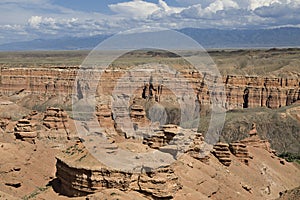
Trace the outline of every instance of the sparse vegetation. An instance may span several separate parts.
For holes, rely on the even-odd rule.
[[[289,152],[284,152],[280,154],[279,157],[284,158],[286,161],[291,162],[296,162],[300,164],[300,156],[298,153],[297,155]]]
[[[227,50],[207,51],[223,75],[231,74],[250,75],[265,75],[288,76],[292,72],[300,73],[300,61],[299,59],[300,49],[294,48],[288,49],[281,49],[259,50],[255,49],[247,50]],[[29,67],[66,68],[77,68],[84,60],[90,51],[38,51],[36,52],[0,52],[0,65],[3,67]],[[115,60],[111,65],[112,68],[127,68],[130,66],[134,66],[147,63],[154,63],[167,64],[173,66],[175,69],[179,66],[191,67],[187,61],[176,55],[169,52],[158,51],[148,50],[140,50],[133,53],[131,52]],[[194,52],[182,52],[182,54],[189,57],[202,55]]]
[[[28,200],[32,199],[42,192],[47,190],[50,186],[46,186],[44,187],[37,187],[36,190],[35,190],[31,193],[30,194],[23,197],[22,200]]]

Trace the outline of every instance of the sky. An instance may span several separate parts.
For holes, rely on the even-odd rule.
[[[146,27],[160,27],[174,29],[179,29],[188,27],[201,28],[236,29],[253,29],[287,27],[300,27],[300,0],[1,0],[0,5],[0,44],[12,42],[25,41],[36,39],[47,39],[65,37],[84,37],[102,34],[112,34],[135,28]]]

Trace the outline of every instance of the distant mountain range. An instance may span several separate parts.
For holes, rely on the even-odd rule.
[[[300,28],[284,28],[268,29],[240,30],[236,29],[232,30],[208,29],[189,28],[177,30],[189,36],[201,44],[204,48],[261,48],[284,47],[300,47]],[[38,39],[30,41],[18,42],[3,44],[0,45],[0,51],[14,51],[37,50],[69,50],[92,49],[102,41],[111,36],[109,35],[98,35],[90,37],[66,37],[55,39]]]

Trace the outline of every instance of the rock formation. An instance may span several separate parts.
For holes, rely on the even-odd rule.
[[[242,143],[236,142],[229,144],[229,148],[233,155],[237,157],[239,160],[247,165],[249,164],[249,153],[246,145]]]
[[[76,76],[76,70],[70,69],[57,69],[53,68],[49,69],[45,68],[7,68],[1,67],[0,74],[1,79],[0,88],[2,94],[13,94],[17,92],[23,91],[28,94],[35,93],[45,94],[46,92],[48,95],[67,94],[71,94],[74,85],[74,81]]]
[[[249,132],[249,133],[250,138],[252,136],[256,136],[257,134],[256,124],[254,123],[252,123],[252,127],[250,131]]]
[[[230,166],[231,162],[229,146],[228,144],[219,142],[220,143],[215,144],[213,148],[212,152],[215,156],[222,164],[226,166]]]
[[[48,107],[44,115],[43,123],[47,128],[56,130],[61,129],[68,129],[69,126],[68,121],[68,116],[66,112],[62,109],[53,107]]]
[[[130,116],[133,122],[136,126],[141,127],[146,126],[144,125],[149,125],[149,120],[147,118],[145,110],[143,106],[135,103],[135,101],[132,106],[131,104],[130,111]]]
[[[192,143],[186,152],[192,157],[205,163],[208,163],[210,157],[209,156],[205,151],[205,145],[204,138],[201,133],[196,133]]]
[[[166,145],[167,144],[166,137],[163,131],[159,131],[155,132],[151,137],[147,137],[143,139],[145,140],[142,142],[152,148],[156,149],[160,149],[159,148]]]
[[[181,187],[177,176],[176,176],[171,168],[161,168],[154,171],[146,172],[142,172],[138,174],[111,169],[103,165],[86,151],[83,145],[79,141],[76,145],[65,150],[63,154],[57,156],[57,161],[56,166],[57,170],[56,175],[60,181],[61,185],[61,193],[70,196],[80,196],[111,188],[118,189],[122,191],[138,191],[155,199],[171,199]]]
[[[20,119],[22,120],[19,120],[14,129],[14,133],[16,137],[16,139],[20,139],[24,141],[30,142],[31,143],[35,143],[35,139],[37,136],[37,134],[34,129],[35,128],[35,124],[32,124],[29,120],[25,119]]]
[[[113,133],[115,132],[114,127],[115,122],[114,122],[112,114],[111,106],[107,104],[101,104],[96,106],[96,114],[100,127],[104,128],[106,132]]]
[[[152,148],[157,149],[161,147],[165,146],[169,144],[172,139],[173,141],[174,136],[176,136],[182,129],[176,125],[170,124],[166,125],[164,125],[160,127],[160,129],[154,132],[151,136],[152,137],[144,137],[144,139],[143,143],[148,145],[148,146]]]
[[[269,152],[273,152],[271,148],[270,149],[270,144],[267,140],[263,140],[259,138],[259,136],[255,135],[257,136],[252,136],[244,139],[239,142],[248,146],[260,148],[267,150]]]
[[[0,118],[0,128],[3,130],[5,130],[7,125],[8,125],[10,120],[12,119],[9,118]]]
[[[255,76],[227,76],[225,81],[227,101],[227,109],[243,108],[264,107],[273,108],[277,108],[290,105],[300,99],[300,80],[292,78],[291,79],[285,78],[267,78]]]
[[[223,81],[225,88],[225,94],[210,94],[206,84],[207,79],[214,82],[216,77],[207,78],[209,75],[197,73],[192,70],[182,70],[180,72],[192,85],[198,95],[198,99],[201,105],[209,104],[210,95],[226,95],[226,102],[220,102],[226,109],[249,108],[260,107],[277,108],[290,105],[300,100],[300,80],[295,78],[274,78],[254,76],[238,76],[230,75],[223,77]],[[115,86],[115,80],[122,76],[126,72],[121,70],[106,70],[102,76],[100,82],[97,79],[98,75],[93,71],[86,70],[84,75],[91,80],[95,79],[92,83],[96,85],[94,86],[88,85],[83,81],[79,81],[75,85],[76,69],[64,69],[64,70],[53,68],[48,69],[42,68],[6,68],[2,67],[0,71],[0,88],[1,94],[8,95],[23,93],[26,94],[41,94],[50,96],[59,94],[66,100],[71,97],[75,87],[78,92],[78,99],[82,99],[90,87],[96,87],[97,83],[103,87],[97,89],[97,93],[105,95],[110,95]],[[154,92],[158,94],[157,99],[154,99],[159,102],[172,93],[165,85],[163,93],[160,85],[156,85]],[[137,92],[138,96],[146,98],[147,94],[143,92],[143,87]],[[126,84],[121,88],[124,93],[131,91]],[[143,77],[143,70],[140,71],[141,77],[145,81],[149,81],[149,77]],[[177,93],[183,87],[182,85],[175,88]]]

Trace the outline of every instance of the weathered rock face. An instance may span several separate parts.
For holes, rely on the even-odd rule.
[[[41,68],[1,68],[0,72],[1,80],[0,86],[2,94],[12,94],[23,90],[26,93],[44,94],[47,93],[48,95],[67,94],[71,94],[73,88],[74,82],[76,75],[76,71],[68,69],[57,69],[51,68],[53,69]]]
[[[36,110],[32,110],[34,111],[31,111],[28,115],[23,118],[26,119],[33,121],[31,120],[36,121],[38,121],[38,112]]]
[[[247,165],[249,164],[249,153],[246,145],[242,143],[236,142],[229,144],[229,148],[233,155],[235,155],[239,160]]]
[[[7,125],[9,124],[10,118],[0,118],[0,128],[3,130],[5,130]]]
[[[221,163],[226,166],[230,166],[231,162],[229,146],[228,144],[219,142],[220,143],[215,144],[213,148],[213,151],[212,152]]]
[[[196,133],[192,143],[186,152],[192,157],[205,163],[208,163],[209,159],[210,158],[208,154],[205,153],[205,147],[204,138],[201,133]]]
[[[158,149],[163,146],[165,146],[167,141],[166,142],[166,137],[163,131],[154,132],[156,133],[152,135],[152,136],[148,138],[144,138],[144,139],[143,143],[147,145],[152,148],[157,149]]]
[[[163,168],[153,171],[145,173],[144,171],[138,174],[111,169],[103,165],[88,153],[87,151],[81,143],[77,143],[76,145],[64,151],[64,154],[57,156],[57,162],[56,166],[57,170],[56,175],[61,183],[61,193],[71,196],[80,196],[111,188],[118,189],[122,191],[138,191],[152,198],[172,198],[181,187],[177,176],[176,176],[171,168]]]
[[[227,106],[228,109],[242,108],[264,107],[273,108],[277,108],[290,105],[300,99],[300,79],[274,78],[253,77],[235,76],[227,76],[225,83],[226,86]]]
[[[67,99],[72,96],[73,91],[76,87],[78,94],[77,99],[83,98],[87,93],[89,88],[93,87],[97,88],[97,94],[106,95],[110,95],[116,85],[116,79],[120,78],[125,71],[119,70],[107,70],[102,75],[100,82],[97,79],[98,76],[96,72],[87,70],[84,73],[88,80],[94,80],[91,85],[82,80],[75,83],[77,71],[73,69],[64,69],[26,68],[4,68],[2,67],[0,71],[0,89],[1,93],[6,95],[11,94],[16,94],[22,92],[26,94],[32,94],[59,95],[63,96]],[[221,96],[226,95],[226,102],[218,102],[227,109],[246,108],[260,107],[277,108],[284,106],[290,105],[300,99],[300,80],[295,78],[272,78],[253,76],[227,76],[223,78],[226,94],[217,94]],[[181,70],[180,72],[185,79],[192,83],[192,87],[198,95],[198,99],[201,105],[205,105],[210,104],[210,95],[214,95],[209,92],[206,83],[207,80],[214,82],[216,77],[207,78],[208,76],[189,70]],[[162,101],[172,94],[171,89],[164,86],[162,91],[161,84],[153,83],[158,96],[155,98],[158,102]],[[130,91],[129,86],[125,84],[121,89],[126,94]],[[176,92],[180,92],[182,88],[187,85],[179,85],[173,88]],[[143,77],[143,73],[141,69],[140,76],[142,81],[148,81],[150,77]],[[144,97],[143,88],[140,88],[140,91],[137,91],[140,97]],[[97,87],[97,84],[102,85],[102,87]]]
[[[270,147],[270,143],[266,140],[261,140],[257,135],[255,136],[251,136],[240,141],[240,143],[246,144],[248,146],[260,148],[267,150],[268,152],[272,152],[272,149]]]
[[[69,127],[68,120],[68,116],[66,112],[63,109],[51,107],[48,107],[44,115],[43,123],[47,128],[52,129],[58,130],[59,129],[68,129]]]
[[[67,112],[60,108],[52,107],[48,107],[46,111],[44,113],[42,117],[42,122],[44,131],[41,132],[40,135],[41,138],[48,138],[62,140],[69,139],[67,140],[76,138],[76,135],[72,132],[70,130],[70,124],[69,117],[67,113]]]
[[[139,191],[143,193],[150,194],[155,198],[166,199],[171,199],[182,186],[179,182],[177,175],[175,175],[173,170],[170,168],[161,168],[163,169],[158,169],[157,171],[139,175],[139,178],[137,183],[139,188],[137,191]]]
[[[143,106],[135,104],[133,104],[130,109],[131,110],[130,113],[130,117],[133,118],[134,121],[137,122],[141,122],[145,120],[146,118],[146,113],[143,107]]]
[[[112,114],[111,106],[106,104],[101,104],[96,106],[96,115],[99,123],[101,127],[103,127],[107,130],[105,131],[114,132],[114,123],[115,125]]]
[[[22,120],[19,120],[14,129],[14,133],[17,139],[22,139],[20,140],[26,141],[31,143],[35,143],[35,138],[37,137],[37,133],[35,131],[35,124],[32,124],[29,120],[25,119],[20,119]]]
[[[164,125],[160,127],[160,129],[155,132],[154,133],[151,137],[145,137],[143,143],[148,145],[148,146],[152,148],[157,149],[164,146],[169,144],[172,139],[180,132],[181,132],[181,128],[176,125],[172,124],[167,124],[169,125]]]

